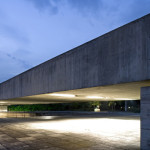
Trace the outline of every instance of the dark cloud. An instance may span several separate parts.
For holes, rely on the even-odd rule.
[[[31,2],[39,11],[43,11],[48,10],[52,13],[54,14],[58,13],[59,9],[59,4],[63,5],[67,4],[67,5],[71,6],[72,9],[76,9],[76,10],[84,15],[93,14],[95,14],[100,11],[100,9],[103,5],[102,0],[25,0]]]
[[[7,52],[4,52],[4,50],[2,51],[0,51],[0,67],[2,71],[0,73],[0,83],[14,76],[19,73],[32,67],[23,56],[21,57],[18,56],[22,53],[20,49],[20,53],[17,57],[16,54],[18,52],[11,54]],[[22,51],[24,51],[23,49]]]
[[[100,9],[103,5],[102,1],[100,0],[67,0],[67,2],[71,7],[84,14],[84,15],[91,14],[95,14],[100,11]]]
[[[6,54],[8,58],[9,57],[13,62],[14,60],[17,64],[21,65],[24,69],[28,69],[32,66],[26,62],[26,61],[14,56],[14,55],[8,53]]]
[[[56,1],[50,0],[25,0],[31,2],[33,4],[34,4],[35,7],[40,11],[50,10],[49,11],[50,13],[55,14],[58,12],[58,6],[57,8],[56,3],[59,1],[57,0]]]

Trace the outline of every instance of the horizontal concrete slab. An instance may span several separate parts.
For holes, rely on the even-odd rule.
[[[20,101],[28,103],[29,102],[20,97],[35,96],[34,101],[35,103],[44,102],[45,100],[44,96],[40,97],[38,95],[56,92],[67,91],[79,89],[91,88],[117,84],[130,83],[134,82],[138,82],[142,84],[150,79],[150,65],[148,65],[149,61],[150,39],[150,14],[141,18],[119,28],[101,36],[69,51],[52,59],[29,70],[7,81],[0,84],[0,100],[11,100],[8,102],[13,103],[14,98],[18,102]],[[125,92],[128,96],[134,99],[139,99],[139,88],[137,88],[137,95],[131,94],[132,96],[129,94],[135,92]],[[97,94],[108,96],[102,93],[104,92],[99,93],[99,89]],[[108,90],[105,94],[111,95]],[[112,97],[116,96],[112,94]],[[38,97],[36,100],[36,95]]]
[[[149,81],[134,82],[130,83],[118,84],[106,86],[101,86],[97,87],[87,88],[73,90],[63,91],[51,93],[36,95],[23,97],[10,99],[6,100],[1,100],[0,104],[40,104],[59,103],[65,102],[84,101],[107,101],[112,100],[110,101],[127,100],[140,100],[140,93],[141,87],[146,86],[150,86],[150,81],[148,80]]]

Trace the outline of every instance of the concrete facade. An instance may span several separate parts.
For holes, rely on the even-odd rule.
[[[143,87],[141,90],[141,150],[149,150],[150,148],[150,87]]]
[[[50,60],[19,75],[7,81],[0,84],[0,99],[10,99],[27,96],[70,90],[109,85],[139,81],[148,80],[150,79],[150,67],[149,63],[150,53],[149,51],[150,47],[150,14],[139,19],[110,32],[82,45],[71,50]]]

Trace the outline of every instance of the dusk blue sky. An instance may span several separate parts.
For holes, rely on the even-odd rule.
[[[150,12],[150,0],[0,0],[0,83],[12,77],[37,65],[71,49],[97,37],[118,27],[136,19],[145,15]]]

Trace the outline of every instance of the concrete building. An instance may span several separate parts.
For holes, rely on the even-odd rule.
[[[116,29],[97,38],[71,50],[52,59],[29,70],[4,82],[0,84],[0,105],[19,104],[31,104],[65,102],[100,100],[141,100],[141,149],[146,150],[150,149],[150,14],[145,16],[121,27]]]

